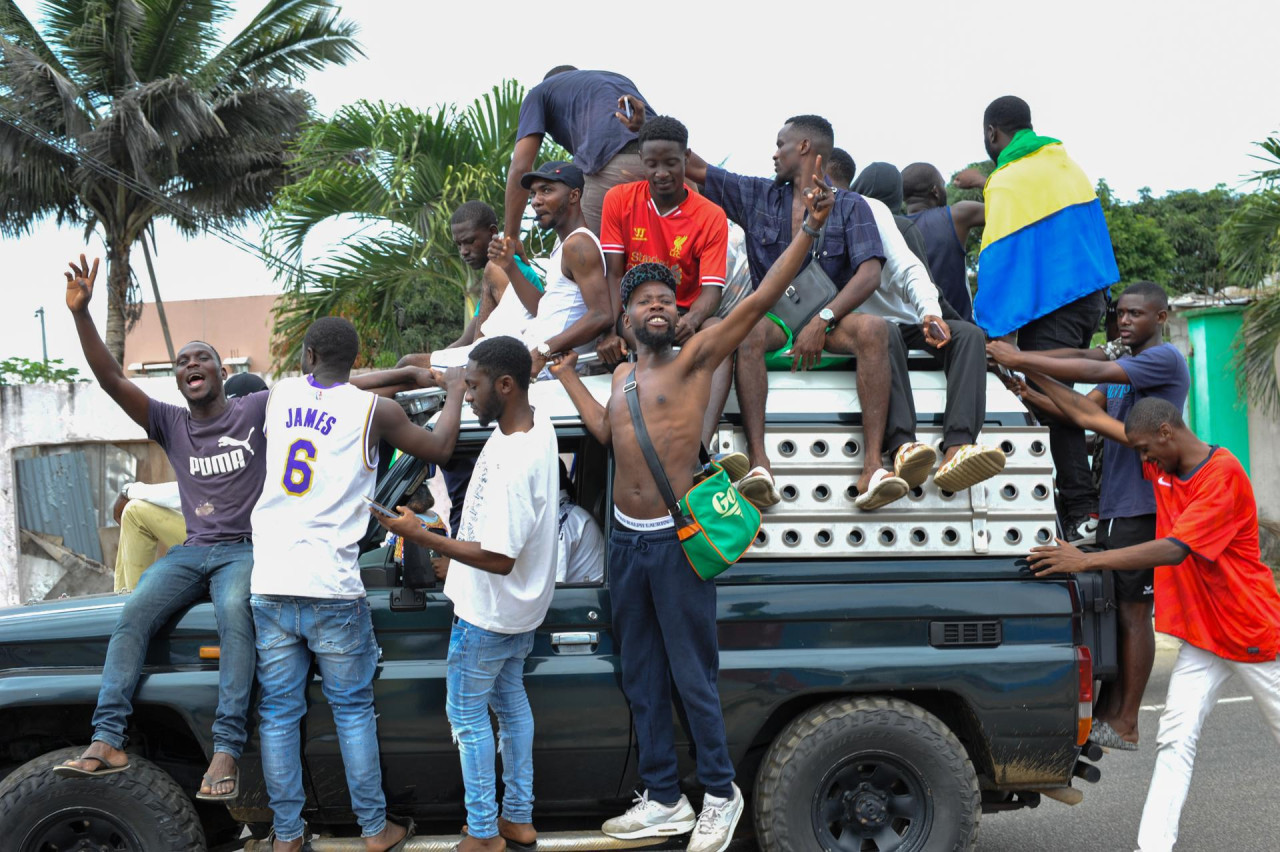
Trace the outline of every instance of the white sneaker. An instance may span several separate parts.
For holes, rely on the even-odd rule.
[[[688,852],[724,852],[731,843],[735,830],[744,810],[744,798],[739,788],[733,784],[733,798],[713,805],[705,800],[702,812],[698,815],[696,827],[687,848]]]
[[[614,838],[626,840],[651,837],[670,836],[685,834],[693,830],[697,818],[688,800],[683,794],[675,805],[666,805],[649,799],[647,790],[633,801],[637,803],[622,815],[606,821],[601,829],[604,834]]]

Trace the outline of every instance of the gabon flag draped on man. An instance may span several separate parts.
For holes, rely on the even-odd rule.
[[[975,320],[992,337],[1003,336],[1066,304],[1120,280],[1101,204],[1085,172],[1068,157],[1060,141],[1026,129],[1019,131],[1001,153],[996,169],[989,177],[984,188],[986,222],[980,247],[977,294],[974,301]]]

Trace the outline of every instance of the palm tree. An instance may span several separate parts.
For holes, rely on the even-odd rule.
[[[1280,345],[1280,293],[1276,280],[1280,273],[1280,137],[1271,137],[1257,144],[1264,152],[1258,156],[1268,167],[1255,172],[1253,179],[1259,187],[1256,192],[1244,198],[1239,208],[1224,222],[1219,238],[1219,251],[1230,282],[1248,289],[1265,288],[1256,302],[1246,310],[1238,338],[1235,364],[1242,383],[1254,402],[1273,411],[1280,411],[1280,381],[1277,376],[1277,352]]]
[[[21,236],[45,219],[84,226],[87,235],[98,230],[105,244],[108,264],[107,346],[122,361],[133,278],[130,253],[158,216],[168,217],[184,233],[234,225],[266,211],[285,178],[286,146],[309,116],[312,99],[292,84],[309,70],[346,62],[360,53],[354,24],[340,18],[332,0],[269,0],[242,32],[220,45],[220,28],[233,11],[234,0],[46,0],[41,28],[34,25],[13,0],[0,1],[0,236]]]
[[[277,268],[287,291],[276,320],[277,364],[296,364],[302,336],[310,322],[320,316],[343,315],[354,323],[361,334],[363,362],[382,365],[394,362],[402,341],[404,304],[416,298],[460,308],[436,319],[424,338],[436,347],[457,337],[461,319],[461,291],[470,274],[456,253],[448,225],[453,208],[465,200],[483,200],[502,214],[506,171],[512,154],[523,88],[509,79],[461,110],[450,103],[425,112],[379,102],[361,101],[340,109],[331,120],[307,128],[296,145],[295,181],[282,191],[267,224],[267,252],[286,261]],[[353,232],[316,262],[304,259],[304,244],[319,225],[337,221]],[[545,158],[568,158],[559,147],[547,143],[541,153]]]

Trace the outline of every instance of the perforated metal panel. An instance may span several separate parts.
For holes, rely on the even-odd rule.
[[[760,537],[745,558],[804,556],[885,556],[908,557],[984,554],[1024,555],[1033,544],[1051,542],[1055,528],[1051,461],[1046,428],[1039,427],[989,426],[981,435],[982,442],[1002,446],[1008,456],[1005,471],[974,488],[954,494],[938,490],[931,480],[901,500],[870,513],[855,509],[852,488],[862,471],[864,456],[860,429],[850,426],[783,424],[768,426],[766,444],[776,482],[784,500],[766,512]],[[717,451],[746,450],[741,429],[724,428],[719,433]],[[921,428],[917,438],[940,448],[941,428]]]

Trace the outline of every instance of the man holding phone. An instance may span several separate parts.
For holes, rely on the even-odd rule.
[[[360,498],[374,493],[380,441],[436,464],[450,458],[458,434],[463,390],[461,369],[438,379],[449,391],[434,432],[414,426],[398,403],[352,386],[349,374],[359,351],[359,336],[349,320],[324,316],[306,330],[301,377],[281,379],[273,389],[265,411],[266,479],[252,514],[254,568],[250,588],[257,647],[257,674],[261,689],[259,734],[263,775],[274,817],[273,852],[294,852],[305,847],[305,827],[300,813],[305,802],[299,724],[306,713],[306,690],[314,658],[335,723],[352,804],[368,852],[402,849],[414,826],[388,821],[382,785],[372,687],[379,653],[358,564],[359,542],[368,528],[368,515]]]

